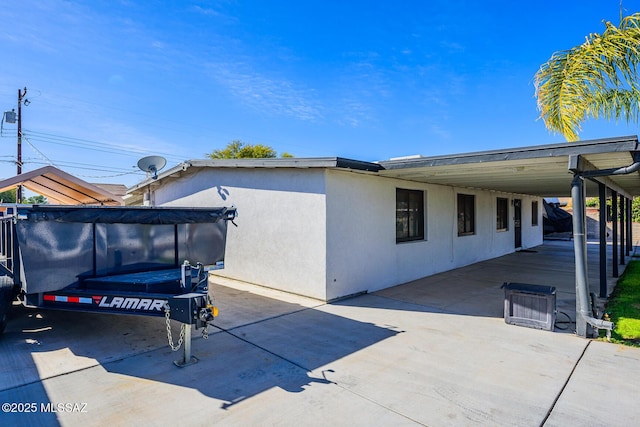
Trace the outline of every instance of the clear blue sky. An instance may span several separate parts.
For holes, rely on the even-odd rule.
[[[23,108],[23,130],[28,137],[23,146],[24,172],[50,163],[91,182],[118,182],[130,186],[145,178],[135,167],[138,158],[155,153],[167,157],[169,167],[183,160],[199,158],[235,139],[272,146],[279,153],[288,152],[298,157],[337,156],[372,161],[413,154],[434,155],[563,142],[563,136],[549,133],[538,118],[532,76],[553,52],[581,44],[589,33],[604,31],[603,19],[619,23],[619,0],[461,1],[446,0],[414,1],[250,1],[22,0],[4,3],[0,9],[0,111],[16,109],[18,89],[27,86],[30,104]],[[638,124],[587,121],[583,127],[582,139],[638,134]],[[5,124],[0,144],[0,179],[15,175],[16,125]],[[625,15],[640,11],[640,0],[624,0]]]

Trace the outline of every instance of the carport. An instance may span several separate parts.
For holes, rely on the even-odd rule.
[[[93,184],[84,181],[53,166],[46,166],[41,168],[31,171],[0,181],[0,191],[6,191],[21,186],[45,197],[52,203],[66,205],[100,205],[117,206],[124,205],[122,198],[105,189]]]
[[[600,225],[600,297],[607,297],[607,279],[606,202],[609,197],[612,201],[611,217],[613,222],[612,263],[610,271],[613,277],[618,277],[618,263],[623,265],[632,245],[631,224],[631,202],[634,196],[640,195],[640,157],[637,135],[584,141],[487,151],[456,155],[404,158],[380,162],[384,169],[377,172],[382,176],[422,182],[545,197],[572,197],[574,213],[574,245],[576,276],[576,325],[578,336],[590,336],[591,327],[610,329],[611,324],[590,317],[589,311],[586,251],[585,212],[585,197],[599,197],[600,203],[599,221]]]

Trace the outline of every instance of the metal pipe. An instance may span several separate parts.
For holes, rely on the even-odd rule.
[[[603,176],[620,175],[629,174],[640,170],[640,162],[637,162],[625,167],[605,169],[599,170],[592,170],[579,172],[581,176],[586,177],[594,177]]]
[[[607,329],[607,337],[610,337],[610,331],[615,327],[612,322],[594,318],[588,313],[589,304],[588,297],[589,293],[585,225],[585,210],[584,177],[596,177],[629,174],[640,170],[640,160],[626,167],[598,170],[580,171],[572,165],[574,159],[570,159],[570,169],[574,174],[571,191],[574,213],[573,224],[576,279],[576,332],[578,336],[587,337],[588,325],[600,329]],[[617,194],[614,190],[612,194],[613,226],[613,275],[617,278],[617,205]]]
[[[608,329],[607,337],[614,326],[613,323],[592,317],[590,312],[588,274],[586,242],[584,180],[580,175],[575,174],[572,183],[571,191],[574,215],[573,218],[573,230],[575,261],[576,287],[576,335],[583,337],[591,336],[590,326],[600,329]]]

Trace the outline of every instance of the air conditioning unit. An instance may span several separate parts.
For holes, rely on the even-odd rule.
[[[519,326],[523,326],[538,329],[553,331],[556,319],[556,288],[551,286],[517,283],[504,283],[503,288],[505,289],[504,308],[504,318],[506,323]]]

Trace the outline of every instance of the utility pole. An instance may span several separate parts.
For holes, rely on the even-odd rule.
[[[22,119],[21,108],[23,100],[26,95],[27,91],[26,87],[22,90],[18,89],[18,111],[17,134],[17,175],[20,175],[22,172]],[[16,203],[22,203],[22,186],[18,186],[16,193]]]

